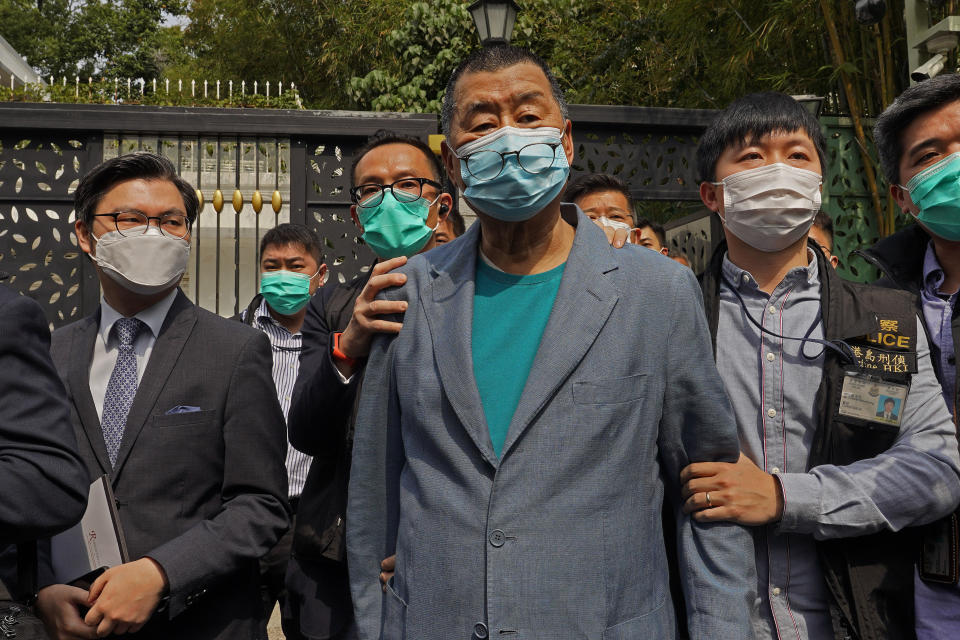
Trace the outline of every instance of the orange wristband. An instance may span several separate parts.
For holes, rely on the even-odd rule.
[[[332,354],[335,360],[341,361],[351,366],[356,366],[357,359],[349,357],[340,350],[340,340],[343,332],[337,332],[333,334],[333,345]]]

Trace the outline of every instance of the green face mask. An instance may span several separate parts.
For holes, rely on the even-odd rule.
[[[953,241],[960,241],[960,153],[953,153],[915,175],[903,188],[910,193],[912,201],[920,209],[915,218],[932,233],[946,240]]]
[[[398,201],[391,190],[383,194],[382,200],[378,205],[369,208],[357,207],[357,214],[364,229],[362,236],[365,243],[383,260],[401,256],[411,257],[420,251],[427,243],[435,230],[426,225],[430,203],[422,197],[412,202],[404,202]]]
[[[311,295],[309,290],[312,277],[302,273],[280,270],[261,273],[260,291],[269,306],[278,313],[285,315],[291,315],[297,313],[309,302]]]

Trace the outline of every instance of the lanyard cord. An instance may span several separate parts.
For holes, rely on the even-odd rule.
[[[301,344],[301,346],[290,347],[271,343],[272,348],[277,351],[286,352],[301,352],[303,348]]]
[[[820,318],[815,319],[806,332],[803,338],[784,336],[765,329],[750,313],[742,297],[735,287],[729,280],[726,275],[721,275],[722,279],[737,298],[745,316],[763,333],[784,340],[796,340],[801,342],[800,353],[806,360],[814,360],[824,354],[827,348],[832,350],[839,354],[842,360],[854,364],[858,363],[851,347],[843,340],[830,341],[817,339],[810,337]],[[824,348],[821,352],[811,357],[805,353],[805,345],[808,341],[821,344]]]

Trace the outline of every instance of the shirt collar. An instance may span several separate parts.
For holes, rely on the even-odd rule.
[[[808,284],[814,286],[819,285],[819,268],[815,253],[808,246],[807,253],[809,261],[807,267],[795,267],[788,272],[778,287],[784,284],[795,284],[804,281]],[[735,283],[739,290],[753,291],[758,289],[756,280],[752,274],[734,264],[729,258],[729,252],[725,252],[722,263],[722,273],[730,283]]]
[[[939,296],[938,292],[945,279],[945,275],[935,253],[933,242],[931,240],[927,246],[923,263],[923,279],[924,291],[928,294],[934,296]]]
[[[254,313],[254,316],[259,324],[270,323],[288,333],[292,336],[300,336],[301,332],[291,333],[271,315],[264,297]]]
[[[137,313],[134,317],[142,321],[150,330],[155,338],[158,336],[164,321],[180,289],[175,287],[168,295],[150,307]],[[106,300],[102,298],[99,334],[104,343],[108,345],[111,330],[115,322],[124,316],[114,309]]]

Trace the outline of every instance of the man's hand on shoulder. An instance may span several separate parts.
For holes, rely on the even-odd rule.
[[[407,309],[407,302],[401,301],[375,300],[376,296],[383,289],[402,286],[406,281],[406,275],[392,272],[406,263],[407,258],[403,256],[377,263],[373,268],[371,276],[356,300],[351,319],[340,337],[339,349],[344,355],[352,359],[364,358],[369,354],[372,338],[378,333],[399,333],[402,327],[402,323],[383,320],[379,316],[402,313]],[[346,377],[350,377],[355,369],[351,363],[339,359],[335,360],[338,370]]]
[[[98,632],[94,637],[102,637],[113,634],[118,635],[139,631],[153,614],[168,586],[165,573],[158,563],[150,558],[146,557],[139,560],[108,569],[91,586],[88,603],[91,608],[84,621]]]
[[[615,248],[620,248],[624,247],[631,237],[633,230],[610,226],[604,224],[598,219],[593,222],[603,230],[609,243]]]
[[[742,453],[737,463],[692,463],[681,471],[682,495],[685,501],[683,507],[684,511],[700,522],[729,521],[752,526],[762,525],[781,520],[783,510],[783,496],[779,481],[772,475],[760,469]]]
[[[89,595],[87,591],[73,586],[61,584],[55,584],[44,588],[39,591],[36,604],[37,613],[44,623],[49,636],[54,640],[94,639],[98,637],[96,628],[86,625],[80,614],[80,607],[86,607]]]

